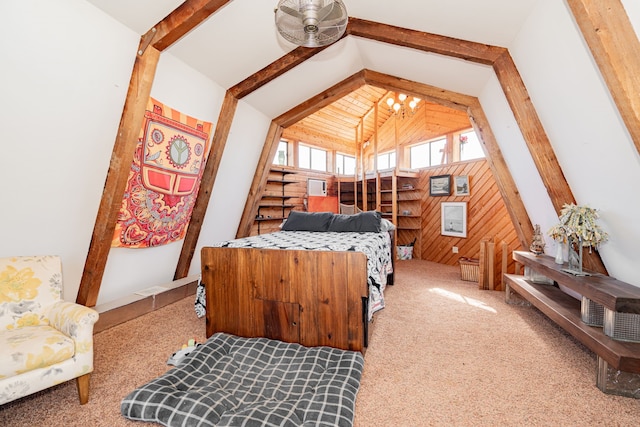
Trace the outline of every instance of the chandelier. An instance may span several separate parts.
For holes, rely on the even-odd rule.
[[[408,110],[406,104],[408,96],[402,93],[399,93],[395,96],[389,97],[386,102],[389,108],[389,113],[391,113],[404,119],[408,115],[413,115],[418,104],[421,98],[413,97],[408,103]]]

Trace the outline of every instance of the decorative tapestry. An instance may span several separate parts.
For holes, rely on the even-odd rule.
[[[170,108],[151,97],[148,103],[129,175],[112,242],[112,247],[142,248],[167,244],[184,238],[196,199],[210,146],[209,137],[213,124],[190,117]]]

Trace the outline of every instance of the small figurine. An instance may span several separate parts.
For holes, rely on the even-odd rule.
[[[529,249],[533,254],[540,255],[544,253],[545,243],[541,233],[540,226],[538,223],[534,227],[533,239]]]

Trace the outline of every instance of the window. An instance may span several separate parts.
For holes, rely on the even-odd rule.
[[[299,159],[299,168],[309,169],[326,172],[327,170],[327,152],[324,150],[300,144],[298,149]]]
[[[342,154],[336,152],[336,173],[343,175],[355,175],[356,161],[355,157]]]
[[[461,133],[459,137],[460,145],[460,160],[462,161],[480,158],[484,158],[485,156],[484,152],[481,146],[480,141],[475,132],[472,130],[467,132]]]
[[[412,169],[440,165],[444,163],[444,153],[446,145],[446,138],[440,139],[416,145],[410,147],[410,160]]]
[[[288,165],[288,145],[287,141],[280,140],[275,156],[273,160],[273,164],[285,166]]]
[[[377,170],[381,170],[393,168],[396,166],[396,154],[394,150],[389,152],[380,154],[377,157]]]

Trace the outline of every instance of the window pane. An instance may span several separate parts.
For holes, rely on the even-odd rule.
[[[461,161],[462,161],[480,158],[484,158],[485,156],[480,143],[479,139],[474,131],[466,132],[460,135],[460,157]]]
[[[430,165],[430,143],[420,144],[421,145],[412,146],[410,149],[410,161],[412,169],[427,167]]]
[[[389,167],[389,156],[386,154],[382,154],[377,156],[377,166],[378,170],[388,169]]]
[[[311,167],[311,162],[310,147],[305,146],[300,144],[299,147],[298,151],[299,155],[299,167],[301,168],[310,169]]]
[[[394,151],[390,153],[389,154],[389,168],[394,168],[396,165],[396,152]]]
[[[287,165],[288,163],[288,143],[285,141],[280,141],[275,155],[273,160],[273,164],[282,165]]]
[[[343,155],[345,154],[336,153],[336,168],[335,173],[342,175],[355,175],[355,157],[351,156]]]
[[[446,143],[446,139],[439,139],[441,140],[432,141],[430,144],[430,155],[431,159],[430,162],[430,166],[440,165],[444,164],[444,152]]]
[[[311,148],[311,169],[326,172],[327,170],[326,166],[327,164],[326,151],[314,148]]]
[[[355,175],[356,166],[356,162],[355,157],[349,156],[344,156],[344,170],[343,174],[348,175]]]

